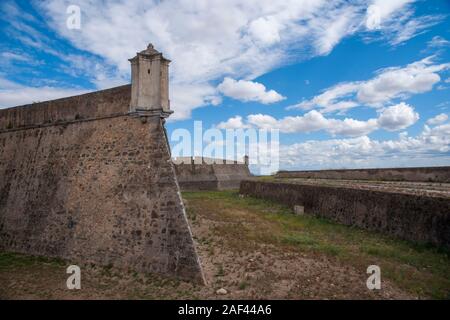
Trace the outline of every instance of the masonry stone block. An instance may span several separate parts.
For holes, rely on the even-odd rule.
[[[204,278],[185,211],[171,158],[169,145],[165,135],[164,118],[170,113],[167,105],[163,105],[151,114],[140,115],[130,108],[131,85],[120,87],[79,96],[12,108],[0,111],[0,250],[67,259],[73,264],[85,265],[90,263],[144,272],[149,272],[204,283]]]

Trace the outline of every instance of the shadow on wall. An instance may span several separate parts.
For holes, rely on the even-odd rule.
[[[186,191],[215,190],[222,190],[239,189],[241,181],[252,176],[248,166],[248,158],[246,155],[243,162],[201,157],[181,157],[172,159],[175,169],[178,182],[181,190]]]

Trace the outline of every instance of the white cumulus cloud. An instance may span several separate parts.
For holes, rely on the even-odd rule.
[[[450,123],[432,128],[425,126],[423,132],[414,137],[409,137],[404,134],[400,134],[398,139],[381,141],[364,136],[354,138],[334,139],[319,141],[315,140],[280,146],[280,163],[282,169],[306,169],[343,168],[392,167],[434,165],[448,165],[450,158]]]
[[[308,100],[303,101],[287,108],[292,109],[306,109],[319,108],[324,113],[340,111],[341,112],[359,106],[367,106],[379,108],[396,99],[405,98],[411,95],[427,92],[431,90],[435,84],[441,81],[440,72],[450,69],[450,63],[437,64],[433,63],[433,57],[429,57],[410,64],[404,67],[392,67],[378,71],[375,77],[366,81],[343,82],[325,90],[320,94]]]
[[[269,115],[259,114],[252,114],[247,116],[247,121],[243,121],[242,117],[231,118],[227,121],[221,123],[217,126],[222,129],[230,128],[235,129],[252,127],[262,129],[278,129],[284,133],[306,133],[324,130],[332,135],[352,136],[353,137],[365,135],[379,129],[384,129],[390,131],[397,131],[402,130],[412,125],[418,121],[419,115],[412,107],[404,103],[401,103],[384,109],[377,118],[365,120],[358,120],[350,118],[341,119],[327,118],[321,113],[315,110],[312,110],[301,116],[290,116],[278,119]]]
[[[247,125],[243,123],[243,118],[240,116],[234,116],[236,117],[229,118],[227,121],[219,123],[216,127],[219,129],[243,129],[250,128],[250,125]]]
[[[440,114],[435,116],[435,117],[428,119],[426,123],[433,126],[436,125],[441,124],[445,122],[449,119],[448,115],[444,113],[442,113]]]
[[[381,114],[378,119],[378,123],[379,127],[389,131],[396,131],[407,128],[419,120],[419,114],[410,106],[402,102],[402,103],[395,105],[385,109]]]
[[[412,0],[373,0],[369,6],[367,11],[365,23],[366,28],[370,31],[377,31],[392,45],[396,46],[427,31],[428,28],[442,21],[446,17],[443,15],[431,15],[415,16],[411,4],[416,1]]]
[[[211,84],[227,76],[236,79],[254,80],[259,76],[281,66],[310,57],[327,54],[344,38],[359,32],[366,32],[364,25],[367,7],[373,2],[369,0],[353,1],[297,0],[276,1],[270,0],[214,0],[210,1],[198,0],[133,1],[117,0],[106,1],[77,0],[75,4],[80,7],[83,15],[81,29],[75,32],[66,28],[66,7],[74,2],[70,0],[43,0],[35,2],[54,30],[61,36],[69,40],[74,46],[104,59],[106,63],[117,68],[117,80],[129,76],[129,64],[127,60],[151,42],[171,60],[171,85],[181,90],[171,90],[172,106],[179,119],[188,118],[192,109],[207,105],[220,98],[211,96]],[[389,10],[393,14],[412,10],[407,0],[397,5]],[[264,101],[276,100],[280,98],[273,92],[265,96]],[[389,28],[393,20],[386,20],[381,29]],[[192,86],[196,88],[192,98],[187,97]],[[398,29],[391,28],[391,33],[398,33]],[[295,54],[297,49],[301,49],[302,54]],[[204,97],[199,96],[201,89]],[[408,17],[405,22],[414,18]]]
[[[102,1],[80,0],[34,0],[35,9],[55,32],[84,53],[81,58],[97,60],[102,64],[98,70],[71,59],[63,62],[67,65],[66,71],[74,74],[86,72],[88,80],[100,89],[127,82],[130,74],[129,59],[151,42],[171,60],[171,87],[178,90],[171,90],[172,107],[175,111],[174,119],[184,119],[189,117],[193,109],[219,102],[220,98],[211,89],[217,82],[227,76],[236,79],[254,80],[259,76],[284,65],[319,55],[326,55],[345,38],[360,32],[365,35],[369,33],[378,38],[388,36],[398,41],[404,41],[422,31],[430,24],[413,13],[412,1],[401,0],[381,1],[365,0],[353,1],[301,0],[274,1],[270,0],[249,0],[244,2],[239,0],[171,0],[159,1],[137,0],[132,1],[120,0]],[[64,59],[57,47],[56,39],[50,39],[39,31],[44,23],[6,2],[2,7],[8,16],[8,33],[25,46]],[[370,33],[365,26],[367,8],[374,4],[381,8],[381,27]],[[67,7],[74,4],[79,5],[82,15],[81,30],[70,30],[66,27]],[[270,100],[278,97],[272,93]]]
[[[256,82],[244,80],[236,80],[226,77],[222,83],[218,87],[219,91],[226,96],[242,101],[246,102],[251,101],[255,101],[260,102],[264,104],[268,104],[278,102],[283,100],[286,98],[273,90],[267,90],[263,84]]]
[[[281,37],[280,33],[283,29],[283,25],[273,16],[268,16],[266,17],[261,17],[251,22],[249,26],[249,32],[254,39],[261,42],[266,45],[271,45],[281,41]]]

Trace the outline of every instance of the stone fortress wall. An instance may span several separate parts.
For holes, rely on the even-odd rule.
[[[241,194],[280,202],[292,208],[296,214],[303,214],[326,218],[341,224],[360,227],[366,229],[384,233],[403,239],[415,242],[450,248],[450,184],[441,182],[405,181],[408,179],[422,177],[417,173],[425,173],[429,176],[445,181],[446,168],[407,168],[403,169],[374,170],[372,180],[362,179],[367,172],[363,170],[326,171],[304,172],[279,172],[274,178],[267,180],[250,179],[242,181],[240,188]],[[403,177],[396,174],[397,181],[391,177],[392,172],[404,173]],[[385,175],[393,180],[382,179]]]
[[[146,103],[140,96],[138,107],[130,105],[132,92],[139,96],[139,90],[129,85],[73,97],[12,108],[0,111],[0,250],[67,259],[72,263],[82,265],[90,263],[159,274],[204,283],[204,279],[181,198],[164,126],[165,119],[170,113],[168,101],[159,109],[153,105],[145,109]],[[139,69],[141,60],[161,59],[162,55],[150,47],[136,56],[134,73]],[[140,86],[147,87],[144,75],[146,71],[141,73]],[[144,66],[161,68],[161,64],[148,64]],[[153,92],[151,97],[154,101],[159,92]],[[151,74],[165,74],[157,69]]]
[[[180,157],[178,158],[173,158],[173,161],[177,177],[181,190],[186,191],[215,190],[223,190],[238,189],[242,180],[249,178],[251,174],[248,167],[248,157],[245,157],[243,162],[201,157]]]
[[[127,85],[86,94],[78,96],[65,98],[6,109],[0,111],[0,131],[10,131],[49,126],[64,123],[71,123],[83,121],[87,121],[91,119],[96,120],[103,118],[109,118],[128,114],[131,95],[131,85]]]
[[[444,167],[394,168],[362,169],[323,170],[311,171],[281,171],[276,174],[276,178],[299,178],[322,179],[334,179],[357,180],[393,181],[405,181],[428,182],[433,182],[450,183],[450,166],[444,166]]]

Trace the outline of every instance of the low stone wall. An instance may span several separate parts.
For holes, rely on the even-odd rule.
[[[177,178],[181,191],[190,191],[213,190],[218,190],[218,183],[217,178],[214,173],[212,165],[204,165],[200,164],[196,165],[186,164],[178,164],[174,165]]]
[[[391,181],[406,181],[429,182],[435,182],[450,183],[450,166],[446,166],[444,167],[429,167],[407,168],[391,168],[369,169],[330,170],[310,171],[281,171],[276,174],[276,178],[301,178],[326,179],[366,180]]]
[[[403,239],[420,243],[430,243],[434,245],[450,248],[450,198],[422,196],[337,187],[319,186],[272,182],[266,182],[245,180],[241,182],[240,193],[244,195],[276,201],[287,205],[293,208],[298,205],[303,206],[305,213],[324,218],[330,219],[341,224],[359,227],[388,234]]]
[[[199,164],[193,161],[178,163],[174,159],[174,165],[177,178],[181,191],[221,190],[239,189],[241,181],[244,179],[248,179],[251,175],[247,165],[244,163],[224,163],[224,160],[221,164],[217,159],[202,160]]]

